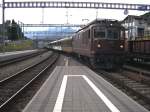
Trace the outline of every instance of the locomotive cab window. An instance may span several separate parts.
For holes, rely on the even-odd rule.
[[[96,27],[94,30],[94,37],[97,38],[105,38],[106,36],[106,32],[104,28],[102,28]]]
[[[114,39],[118,39],[119,37],[119,32],[116,30],[110,30],[112,29],[108,30],[107,37],[107,38]]]
[[[104,29],[94,29],[94,37],[99,38],[105,38],[106,34],[106,33]]]

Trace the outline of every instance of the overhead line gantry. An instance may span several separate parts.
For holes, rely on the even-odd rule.
[[[5,14],[5,9],[8,8],[83,8],[100,9],[114,9],[131,10],[146,11],[150,11],[150,4],[135,4],[119,3],[112,3],[96,2],[75,2],[59,1],[37,1],[29,2],[31,1],[15,2],[5,2],[5,0],[2,0],[2,23],[4,28]],[[26,25],[29,26],[37,26],[35,25]],[[45,25],[48,26],[50,25]]]
[[[134,10],[149,11],[150,9],[150,3],[149,5],[145,4],[134,4],[118,3],[112,3],[96,2],[72,2],[56,1],[42,1],[40,2],[37,1],[33,2],[4,2],[4,8],[94,8],[99,9],[97,8],[108,9],[123,9]]]

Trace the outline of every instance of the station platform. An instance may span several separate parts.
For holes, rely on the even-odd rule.
[[[28,50],[20,51],[8,52],[0,53],[0,62],[3,61],[9,60],[10,59],[17,58],[22,56],[32,54],[30,53],[35,53],[39,50],[36,49],[34,50]]]
[[[57,66],[43,85],[40,89],[24,109],[23,112],[150,112],[134,101],[122,92],[113,86],[108,82],[94,72],[88,68],[84,66],[67,66],[67,63],[66,66]]]

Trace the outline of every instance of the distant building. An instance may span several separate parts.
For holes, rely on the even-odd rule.
[[[122,25],[125,27],[126,31],[126,37],[128,40],[132,40],[144,38],[144,37],[149,36],[150,29],[150,25],[148,21],[149,21],[149,19],[142,16],[137,16],[129,15],[122,21]]]

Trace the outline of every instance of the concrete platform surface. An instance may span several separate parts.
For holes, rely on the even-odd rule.
[[[12,55],[16,54],[27,53],[35,51],[37,51],[37,49],[35,50],[28,50],[20,51],[8,52],[0,53],[0,57]]]
[[[33,98],[28,104],[23,111],[24,112],[149,112],[149,111],[145,109],[145,108],[138,104],[122,92],[113,86],[108,82],[88,68],[84,66],[67,66],[67,63],[66,66],[57,66],[38,92],[36,94]]]
[[[38,52],[38,50],[36,49],[34,50],[28,50],[20,51],[10,52],[0,53],[0,62],[12,59],[21,57],[22,56],[29,55],[29,54]]]

